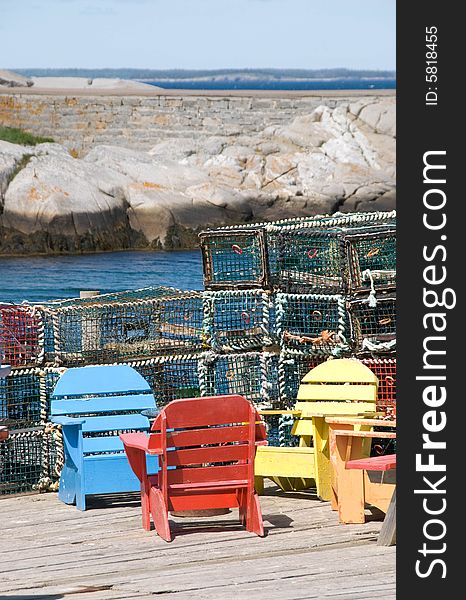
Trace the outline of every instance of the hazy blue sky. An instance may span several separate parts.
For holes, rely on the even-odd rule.
[[[278,67],[317,68],[345,67],[352,68],[395,69],[395,0],[94,0],[0,0],[0,68],[55,67],[119,67],[164,68]]]

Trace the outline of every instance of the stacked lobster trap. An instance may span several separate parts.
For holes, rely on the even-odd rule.
[[[11,373],[0,381],[0,420],[10,428],[10,437],[0,443],[0,495],[33,490],[55,489],[63,461],[63,446],[60,427],[50,424],[50,400],[55,384],[68,367],[122,363],[132,366],[149,382],[159,407],[177,398],[230,394],[246,395],[258,408],[292,408],[301,379],[311,368],[332,357],[357,356],[379,376],[379,409],[390,413],[396,403],[395,212],[342,214],[305,218],[219,229],[200,233],[205,285],[204,292],[186,291],[165,287],[152,287],[79,299],[60,300],[37,304],[0,304],[0,358],[12,367]],[[285,445],[293,443],[288,420],[272,415],[269,422],[269,443]]]
[[[46,489],[57,479],[63,464],[63,445],[60,431],[52,426],[48,421],[49,413],[49,399],[63,370],[55,367],[33,367],[27,368],[19,367],[13,369],[7,377],[0,379],[0,421],[10,429],[9,438],[0,442],[0,495],[14,493]]]

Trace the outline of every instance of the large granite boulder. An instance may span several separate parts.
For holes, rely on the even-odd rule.
[[[323,105],[308,115],[299,116],[286,126],[271,126],[256,136],[244,135],[216,136],[194,141],[188,138],[160,140],[149,152],[128,149],[118,146],[97,146],[81,159],[73,158],[64,147],[57,144],[43,144],[33,147],[22,147],[0,141],[0,252],[39,252],[95,250],[140,247],[162,248],[189,247],[196,243],[196,232],[206,227],[340,211],[391,209],[395,206],[395,99],[386,98],[338,106],[335,110]]]

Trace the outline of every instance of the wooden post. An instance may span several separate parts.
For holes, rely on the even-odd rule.
[[[396,545],[396,489],[394,489],[392,497],[390,503],[377,540],[377,545],[382,546],[389,546]]]

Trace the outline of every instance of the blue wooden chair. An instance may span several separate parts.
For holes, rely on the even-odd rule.
[[[150,387],[141,375],[128,365],[111,365],[106,366],[91,366],[68,369],[57,383],[51,401],[51,419],[53,423],[62,425],[65,455],[65,464],[61,474],[59,486],[59,498],[66,504],[75,504],[79,510],[86,510],[86,495],[140,491],[140,483],[130,467],[119,437],[119,432],[136,431],[149,431],[149,419],[140,413],[144,410],[156,408],[156,403]],[[154,474],[158,471],[158,462],[155,456],[147,459],[147,472]]]

